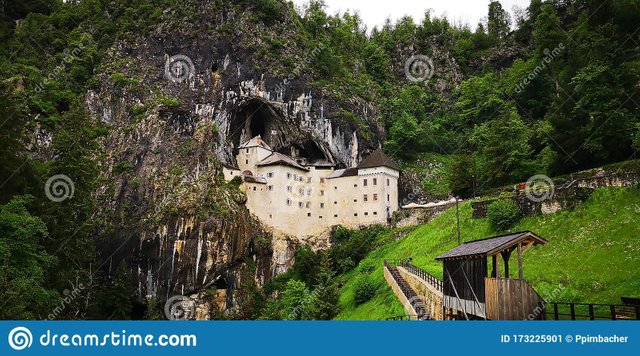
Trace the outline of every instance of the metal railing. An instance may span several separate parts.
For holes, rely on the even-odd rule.
[[[399,266],[405,268],[409,272],[423,280],[428,283],[441,293],[443,289],[443,282],[439,279],[428,272],[410,263],[409,260],[403,259],[399,259],[397,260],[389,260],[391,265],[395,266]]]
[[[632,305],[596,304],[572,303],[564,303],[548,302],[545,307],[547,318],[551,320],[640,320],[640,306]]]
[[[431,318],[426,306],[423,301],[423,298],[419,297],[415,292],[408,284],[400,274],[396,267],[392,265],[386,260],[384,260],[385,267],[389,272],[404,295],[417,315],[416,320],[430,320]]]

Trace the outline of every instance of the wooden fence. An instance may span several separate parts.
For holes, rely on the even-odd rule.
[[[492,320],[545,320],[545,315],[544,300],[540,297],[534,289],[528,284],[526,280],[521,279],[485,278],[486,314],[486,318]]]

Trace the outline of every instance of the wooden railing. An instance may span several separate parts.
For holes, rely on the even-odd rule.
[[[387,318],[385,319],[391,321],[410,320],[422,320],[418,318],[419,317],[408,315],[401,315],[397,316]]]
[[[545,305],[547,318],[551,320],[640,320],[640,306],[634,305],[593,304],[577,303],[562,303],[552,302]]]
[[[428,272],[410,263],[409,260],[403,259],[397,260],[389,260],[391,265],[395,266],[399,266],[405,268],[409,272],[420,278],[432,286],[441,293],[443,289],[442,281]]]

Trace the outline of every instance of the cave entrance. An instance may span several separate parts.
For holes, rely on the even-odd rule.
[[[282,118],[270,105],[259,99],[254,99],[240,107],[233,116],[230,127],[229,137],[233,142],[235,148],[234,153],[234,157],[238,152],[238,147],[243,143],[258,135],[270,146],[276,146],[279,141],[279,135],[282,135],[281,130]]]

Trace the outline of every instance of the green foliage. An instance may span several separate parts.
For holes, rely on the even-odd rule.
[[[487,217],[491,226],[495,231],[500,232],[507,231],[517,224],[522,219],[522,215],[516,204],[510,199],[500,199],[490,204],[487,209]]]
[[[377,286],[367,277],[362,277],[355,283],[354,292],[354,300],[356,305],[360,305],[370,300],[375,294],[377,290]]]
[[[49,315],[58,298],[57,293],[49,288],[45,283],[46,270],[52,266],[55,259],[45,251],[41,244],[48,236],[47,228],[41,219],[30,214],[27,209],[27,205],[32,201],[32,197],[21,197],[15,197],[6,204],[0,206],[0,298],[3,302],[0,314],[0,319],[43,319]]]

